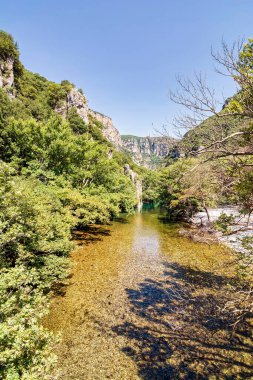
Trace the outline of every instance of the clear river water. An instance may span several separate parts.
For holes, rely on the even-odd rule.
[[[249,323],[234,331],[230,317],[220,312],[226,302],[235,297],[231,288],[235,274],[235,257],[229,249],[221,246],[196,243],[178,235],[178,226],[164,223],[156,212],[144,212],[125,218],[119,219],[108,226],[94,226],[86,231],[76,233],[75,239],[78,246],[71,255],[72,273],[64,293],[54,298],[45,325],[51,330],[61,334],[61,340],[55,349],[59,359],[51,379],[72,380],[102,380],[106,379],[121,380],[143,379],[148,380],[173,379],[252,379],[252,329]]]

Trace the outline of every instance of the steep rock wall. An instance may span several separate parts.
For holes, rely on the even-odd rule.
[[[172,138],[162,137],[140,137],[128,135],[121,136],[122,140],[122,147],[126,150],[131,154],[132,158],[137,164],[142,165],[146,167],[153,168],[160,164],[165,157],[172,154],[176,155],[175,145],[177,144],[177,140]]]
[[[100,122],[103,124],[104,128],[102,131],[105,138],[106,138],[115,145],[116,148],[120,148],[122,146],[122,142],[120,134],[116,127],[113,124],[113,122],[111,118],[103,114],[96,111],[89,109],[89,113]]]
[[[69,109],[73,107],[75,108],[78,114],[83,120],[87,125],[89,121],[89,115],[93,116],[96,119],[103,124],[102,132],[105,138],[114,144],[115,147],[119,149],[122,145],[121,137],[119,132],[113,124],[113,122],[111,118],[98,112],[88,108],[88,105],[85,97],[77,88],[73,88],[68,93],[65,101],[55,108],[55,111],[64,117],[66,117]]]
[[[0,60],[0,86],[1,88],[10,87],[13,85],[14,81],[14,73],[13,69],[14,63],[14,59],[11,57],[10,57],[5,60]]]
[[[89,111],[86,99],[84,95],[76,88],[72,88],[68,93],[65,101],[59,106],[55,108],[55,111],[64,117],[66,117],[69,109],[73,107],[74,108],[75,108],[78,114],[83,120],[87,125],[88,121],[88,113]]]
[[[15,78],[14,75],[14,59],[11,57],[9,57],[4,60],[0,60],[0,88],[2,88],[5,90],[9,97],[11,99],[15,98],[14,83]]]

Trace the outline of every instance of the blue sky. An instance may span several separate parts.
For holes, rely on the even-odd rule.
[[[91,108],[95,109],[112,117],[116,126],[122,134],[151,135],[164,124],[168,125],[178,111],[178,106],[170,102],[168,94],[170,89],[176,89],[175,74],[180,73],[190,77],[195,70],[205,72],[212,86],[227,96],[233,93],[234,87],[231,81],[214,73],[210,50],[211,46],[218,48],[223,37],[228,43],[242,37],[252,37],[253,0],[99,0],[11,0],[1,1],[0,28],[11,33],[19,44],[22,60],[27,68],[57,82],[68,79],[84,90]]]

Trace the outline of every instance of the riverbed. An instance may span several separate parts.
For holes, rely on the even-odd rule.
[[[102,380],[107,379],[120,380],[199,379],[249,379],[253,377],[252,364],[252,330],[249,321],[234,332],[232,315],[221,312],[224,304],[233,298],[232,286],[235,280],[235,256],[229,249],[222,246],[196,243],[178,235],[179,226],[168,224],[155,212],[147,212],[120,219],[107,226],[94,226],[87,230],[76,234],[77,247],[71,255],[72,271],[69,283],[64,292],[53,300],[45,325],[51,330],[62,335],[61,341],[55,349],[58,356],[58,362],[51,379],[70,380]]]

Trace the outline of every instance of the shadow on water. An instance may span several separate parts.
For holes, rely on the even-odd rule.
[[[72,238],[76,243],[78,245],[85,245],[97,242],[102,241],[105,236],[111,236],[111,232],[110,229],[103,227],[105,226],[92,225],[86,227],[82,229],[79,229],[73,232],[72,237]]]
[[[81,227],[73,231],[72,236],[72,240],[74,240],[75,241],[77,245],[85,245],[101,241],[107,236],[111,236],[111,229],[107,228],[103,225],[95,224],[97,225],[88,225],[81,228]],[[113,222],[116,222],[122,224],[128,224],[129,222],[128,217],[127,219],[127,214],[121,214],[120,216],[116,217],[113,218]],[[108,225],[109,227],[113,224],[109,223]]]
[[[234,279],[183,266],[176,263],[163,263],[164,271],[159,281],[148,278],[138,285],[137,289],[126,289],[127,294],[131,309],[131,320],[113,327],[114,333],[125,338],[127,342],[122,351],[136,363],[140,377],[146,380],[175,379],[252,379],[253,371],[251,358],[253,353],[252,338],[250,325],[247,321],[235,331],[232,327],[233,319],[231,315],[219,312],[226,302],[233,297],[228,285],[232,283]]]
[[[105,225],[100,225],[96,224],[98,225],[88,225],[81,228],[80,227],[72,233],[72,240],[74,240],[75,241],[77,245],[86,245],[101,241],[107,236],[111,236],[111,231],[110,229],[105,227]],[[128,224],[129,220],[127,219],[127,215],[122,214],[121,216],[115,217],[113,218],[113,222],[116,222],[122,224]],[[108,224],[109,227],[112,224]]]
[[[129,223],[129,219],[127,218],[127,214],[124,215],[116,217],[113,218],[113,221],[116,222],[123,224],[127,224]]]

